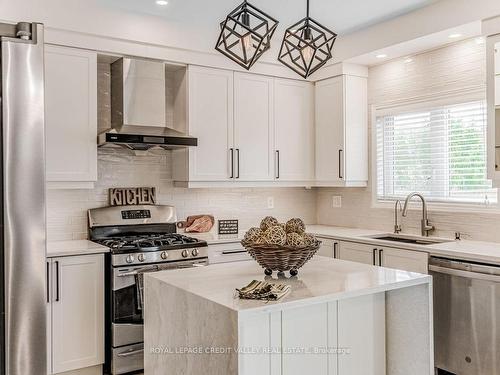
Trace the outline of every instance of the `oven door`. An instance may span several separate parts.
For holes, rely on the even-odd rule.
[[[194,260],[145,265],[126,267],[113,267],[112,292],[112,322],[116,324],[142,324],[143,320],[141,304],[139,300],[139,294],[137,282],[137,275],[141,273],[148,273],[167,270],[172,270],[202,266],[207,264],[207,258]]]

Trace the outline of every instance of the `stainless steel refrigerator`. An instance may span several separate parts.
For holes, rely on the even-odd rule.
[[[44,57],[43,28],[41,24],[20,23],[16,25],[0,24],[1,104],[1,132],[0,153],[2,173],[0,174],[1,184],[0,246],[1,298],[1,375],[42,375],[47,373],[46,278],[45,169],[44,100]]]

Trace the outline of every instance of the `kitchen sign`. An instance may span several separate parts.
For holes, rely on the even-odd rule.
[[[152,205],[156,204],[156,198],[155,194],[156,192],[154,187],[143,187],[139,188],[109,188],[109,198],[110,206],[137,205]]]

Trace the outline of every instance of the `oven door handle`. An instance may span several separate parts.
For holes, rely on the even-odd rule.
[[[144,351],[144,349],[138,349],[136,350],[130,351],[122,353],[117,354],[118,357],[127,357],[143,353]]]
[[[479,273],[471,271],[460,270],[443,267],[433,265],[429,265],[429,270],[438,273],[446,274],[448,275],[467,278],[471,279],[475,279],[488,281],[500,283],[500,276],[498,275],[487,274],[483,273]]]
[[[168,270],[185,269],[197,267],[203,267],[207,265],[205,264],[191,264],[187,265],[173,265],[172,267],[162,268],[161,269],[157,266],[155,266],[155,269],[144,268],[128,272],[116,275],[119,277],[125,277],[134,276],[138,274],[146,272],[146,273],[163,271]]]
[[[158,266],[153,266],[157,269],[151,269],[144,267],[146,268],[143,268],[129,272],[127,272],[120,274],[116,275],[119,277],[125,277],[134,276],[138,274],[143,272],[148,271],[154,272],[159,270]]]

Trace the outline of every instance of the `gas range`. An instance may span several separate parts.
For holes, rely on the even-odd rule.
[[[89,232],[91,240],[110,248],[112,266],[158,263],[199,259],[208,257],[206,242],[195,238],[176,233],[176,218],[175,208],[171,206],[156,206],[144,205],[142,206],[116,206],[89,210]]]
[[[107,257],[106,276],[106,351],[105,372],[114,375],[140,371],[143,367],[143,316],[144,294],[144,273],[207,266],[208,260],[207,242],[176,233],[177,217],[174,206],[144,205],[141,206],[118,206],[93,209],[88,211],[89,227],[89,236],[91,240],[110,248],[110,253]]]

